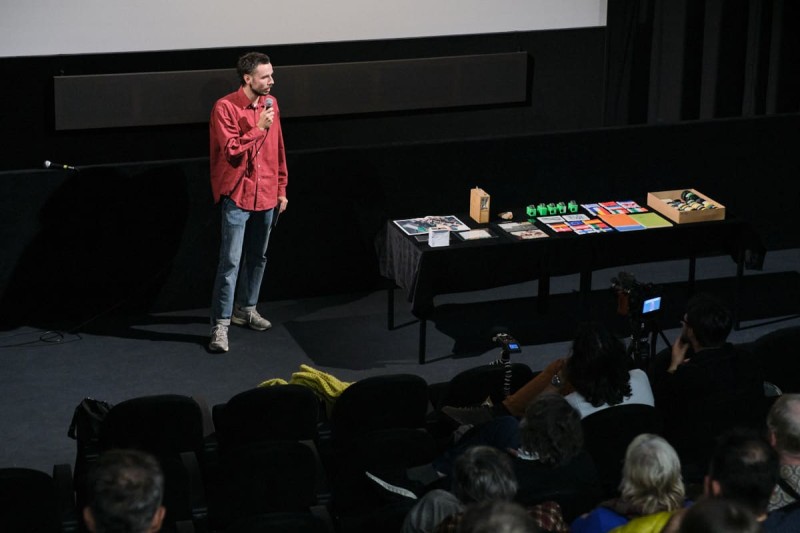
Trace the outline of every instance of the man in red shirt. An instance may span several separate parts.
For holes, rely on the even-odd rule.
[[[214,201],[221,205],[221,247],[211,306],[211,337],[208,348],[213,352],[228,352],[228,328],[231,323],[262,331],[270,328],[272,324],[255,310],[266,263],[266,253],[273,220],[287,208],[287,169],[278,102],[270,93],[274,82],[272,65],[268,56],[257,52],[251,52],[239,57],[237,71],[241,84],[238,90],[219,99],[213,107],[210,122],[210,175]]]

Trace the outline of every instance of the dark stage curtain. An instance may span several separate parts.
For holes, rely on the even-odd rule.
[[[672,123],[687,120],[744,117],[800,112],[800,3],[792,0],[608,0],[606,55],[606,85],[604,124],[608,126],[618,125]]]

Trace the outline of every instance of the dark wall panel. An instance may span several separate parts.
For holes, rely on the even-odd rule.
[[[604,27],[582,29],[359,42],[324,43],[255,47],[269,54],[278,72],[287,66],[286,80],[281,73],[273,91],[287,115],[282,126],[288,147],[298,150],[309,150],[451,140],[594,128],[601,124]],[[0,142],[6,156],[0,159],[0,170],[40,168],[43,159],[84,165],[206,157],[208,153],[208,118],[211,102],[236,86],[232,70],[238,57],[251,48],[220,49],[0,59],[5,82],[0,85],[0,98],[7,104],[0,116]],[[56,130],[55,78],[110,75],[120,83],[118,96],[90,91],[81,92],[72,106],[72,118],[92,117],[91,129]],[[152,97],[134,98],[124,83],[132,73],[150,73],[154,76],[219,70],[231,73],[231,79],[211,83],[191,75]],[[347,76],[326,76],[328,65],[349,65],[353,68],[371,62],[388,68],[396,65],[389,83],[365,79],[378,73],[365,68],[356,74],[377,94],[360,95]],[[145,109],[164,115],[156,119],[163,124],[104,128]],[[311,84],[295,96],[288,67],[301,74],[313,72],[313,77],[296,81]],[[460,59],[443,65],[451,58],[487,58],[477,69],[459,69]],[[520,57],[526,57],[525,95],[520,97]],[[363,108],[336,108],[346,103],[372,106],[366,114]],[[188,114],[201,122],[182,124]],[[179,121],[169,120],[172,113],[184,115]],[[394,98],[394,105],[385,106],[384,98]]]
[[[528,53],[506,53],[400,60],[275,67],[275,77],[280,80],[282,117],[287,118],[376,113],[475,106],[524,104],[528,96]],[[55,130],[72,130],[203,123],[208,121],[209,111],[217,98],[238,88],[234,69],[153,73],[153,72],[54,77]],[[86,98],[105,103],[102,107],[85,106]],[[415,90],[407,89],[407,80],[414,80]],[[194,88],[195,94],[187,94],[187,87]],[[480,79],[475,81],[475,73],[480,73]]]

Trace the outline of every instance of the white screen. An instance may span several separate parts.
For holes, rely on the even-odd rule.
[[[382,0],[342,0],[338,1],[310,0],[242,0],[230,2],[219,0],[2,0],[4,5],[0,11],[0,57],[32,56],[219,48],[326,42],[371,40],[605,26],[607,0],[405,0],[401,2]]]

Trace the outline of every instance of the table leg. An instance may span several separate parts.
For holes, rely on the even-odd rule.
[[[592,283],[592,270],[582,270],[580,274],[579,289],[579,298],[581,310],[581,314],[584,319],[588,318],[589,314],[589,305]]]
[[[550,290],[550,278],[549,274],[541,274],[538,280],[537,307],[539,313],[542,314],[546,313],[548,308],[548,302]]]
[[[733,328],[737,331],[741,329],[741,319],[740,306],[742,299],[741,295],[743,280],[742,280],[744,271],[745,253],[744,245],[740,242],[736,260],[737,265],[735,285],[734,303],[733,308]]]
[[[395,308],[394,303],[394,287],[387,288],[387,303],[388,307],[387,311],[388,327],[389,331],[394,329],[394,312]]]
[[[427,320],[424,318],[420,318],[419,321],[420,326],[419,333],[419,364],[425,364],[426,354],[426,330]]]

